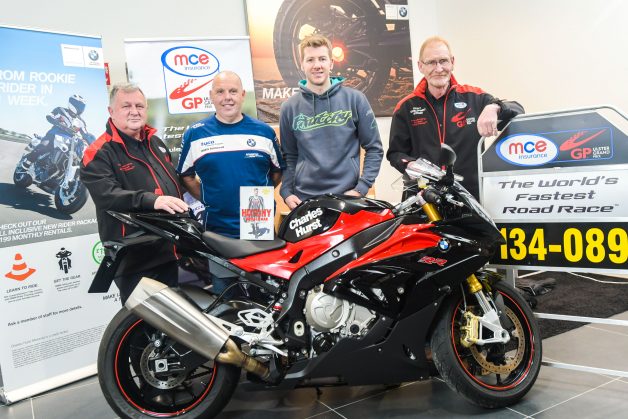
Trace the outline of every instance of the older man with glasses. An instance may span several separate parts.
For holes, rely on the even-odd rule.
[[[477,156],[477,146],[481,136],[493,136],[513,117],[524,112],[523,107],[516,102],[503,101],[476,87],[459,84],[452,74],[455,61],[448,42],[443,38],[435,36],[427,39],[421,46],[418,65],[420,71],[424,76],[413,92],[401,100],[395,108],[392,120],[387,158],[393,166],[403,174],[408,163],[418,158],[424,158],[438,164],[441,144],[446,143],[454,149],[458,156],[455,168],[456,173],[464,177],[462,184],[477,198],[479,194]],[[403,198],[416,191],[406,189]]]

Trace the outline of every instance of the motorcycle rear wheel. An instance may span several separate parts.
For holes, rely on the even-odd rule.
[[[379,41],[386,28],[385,18],[372,3],[358,0],[333,0],[319,1],[285,0],[278,11],[274,27],[273,44],[276,62],[284,82],[289,87],[296,87],[299,81],[306,77],[301,68],[299,44],[305,34],[319,33],[329,38],[334,46],[341,45],[348,57],[340,63],[336,63],[330,76],[341,76],[346,79],[345,84],[363,92],[372,103],[378,99],[389,78],[392,64],[392,59],[386,48],[379,45]]]
[[[98,354],[98,375],[101,388],[107,401],[113,410],[122,418],[178,418],[189,419],[213,417],[221,411],[228,402],[239,380],[241,370],[234,366],[208,361],[196,367],[188,368],[184,357],[189,356],[197,356],[187,348],[173,341],[132,313],[123,308],[113,319],[103,335]],[[170,370],[170,366],[182,366],[184,370]],[[168,368],[164,368],[164,360],[167,360]]]
[[[468,349],[461,344],[461,326],[466,323],[463,314],[465,301],[459,293],[444,303],[442,314],[432,334],[431,347],[434,363],[442,378],[448,386],[474,404],[487,408],[499,408],[511,405],[518,401],[531,389],[539,373],[542,357],[542,348],[540,331],[536,320],[529,306],[516,290],[501,281],[493,284],[492,299],[502,298],[506,314],[512,325],[506,327],[512,339],[506,344],[473,345]],[[467,309],[480,316],[480,309],[474,296],[466,295]]]

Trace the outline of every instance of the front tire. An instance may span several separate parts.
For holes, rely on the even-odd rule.
[[[459,294],[448,299],[444,304],[441,316],[438,320],[431,338],[431,348],[435,365],[441,376],[448,386],[474,404],[487,408],[502,408],[516,403],[528,392],[536,380],[540,369],[542,357],[542,348],[540,331],[534,315],[526,302],[515,289],[502,282],[498,282],[492,285],[492,298],[502,300],[506,315],[510,323],[505,329],[510,333],[510,341],[505,344],[472,345],[469,349],[461,344],[461,326],[465,324],[464,312],[466,299],[466,310],[478,316],[482,315],[474,296],[466,295],[465,299]]]
[[[102,338],[98,356],[98,375],[101,388],[107,401],[113,410],[122,418],[144,419],[149,418],[179,418],[190,419],[215,417],[228,402],[239,380],[240,369],[234,366],[209,361],[172,340],[123,307],[112,320]]]
[[[16,186],[20,188],[26,188],[30,186],[33,182],[32,178],[28,171],[23,168],[23,162],[27,159],[24,155],[18,163],[14,171],[13,177],[13,181]]]
[[[56,208],[60,211],[66,214],[72,214],[80,210],[85,204],[87,202],[88,194],[87,190],[84,184],[78,180],[75,180],[76,184],[66,189],[60,185],[55,192],[54,197],[54,203]]]

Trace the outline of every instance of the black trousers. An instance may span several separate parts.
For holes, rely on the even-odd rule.
[[[148,270],[133,274],[121,276],[114,279],[114,281],[120,292],[121,303],[123,306],[130,295],[141,279],[143,277],[148,277],[163,283],[170,287],[178,287],[178,264],[176,260],[162,264]]]

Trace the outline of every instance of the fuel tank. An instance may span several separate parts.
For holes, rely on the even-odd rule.
[[[280,249],[252,255],[245,258],[231,259],[230,262],[248,272],[258,271],[273,275],[280,278],[289,279],[295,271],[319,257],[333,247],[338,245],[359,232],[393,218],[392,207],[389,203],[372,199],[339,195],[321,195],[305,201],[288,215],[282,223],[279,229],[278,237],[286,241],[287,245]]]
[[[377,213],[393,208],[388,202],[361,197],[355,197],[343,195],[326,194],[307,200],[290,213],[283,221],[279,228],[278,237],[288,242],[293,243],[324,233],[333,227],[343,213],[353,215],[361,211]]]

